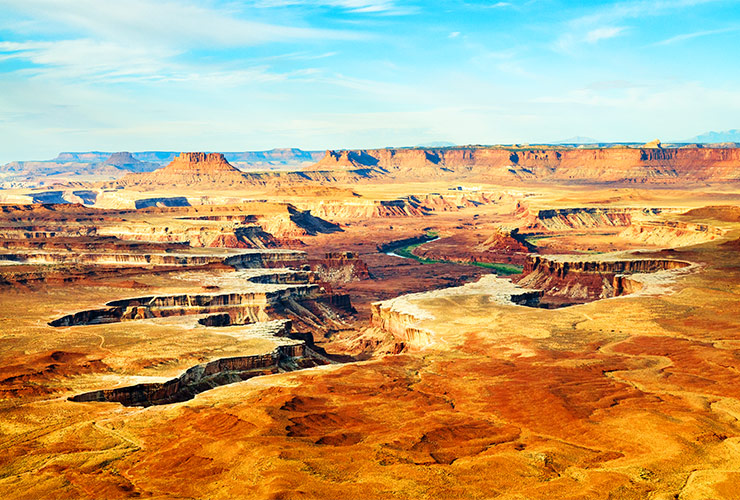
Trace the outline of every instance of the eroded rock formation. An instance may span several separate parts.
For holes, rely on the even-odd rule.
[[[218,322],[232,325],[256,323],[281,318],[290,318],[297,324],[321,330],[328,329],[342,323],[340,309],[345,315],[354,311],[347,295],[330,293],[317,284],[307,282],[312,279],[310,274],[285,272],[273,274],[259,271],[254,277],[247,275],[243,279],[257,284],[232,291],[139,297],[108,302],[105,308],[80,311],[49,322],[50,326],[59,327],[133,321],[154,318],[211,314],[229,314],[229,321],[222,318]],[[292,276],[291,280],[283,275]]]
[[[306,354],[311,351],[303,343],[298,345],[280,346],[268,354],[218,359],[209,363],[192,367],[179,377],[163,383],[138,384],[133,386],[90,392],[71,397],[69,401],[80,402],[116,402],[126,406],[147,406],[168,404],[190,400],[200,393],[216,387],[246,380],[253,377],[288,371],[326,364],[322,359]]]
[[[464,263],[489,264],[497,263],[521,266],[529,253],[535,251],[535,247],[528,243],[516,228],[506,228],[498,227],[487,236],[465,231],[457,232],[450,236],[443,237],[415,248],[412,253],[417,256],[429,260],[433,260]]]
[[[545,147],[460,147],[433,149],[386,149],[347,151],[328,151],[323,159],[309,170],[353,170],[365,168],[398,179],[438,179],[449,178],[478,179],[492,182],[535,181],[570,183],[670,184],[678,182],[737,182],[740,177],[736,167],[740,159],[740,148],[633,148],[627,147],[585,148]]]
[[[543,256],[531,255],[526,260],[522,276],[517,283],[521,286],[543,290],[543,305],[554,307],[624,295],[638,291],[643,287],[643,281],[634,276],[680,269],[691,267],[691,263],[685,261],[655,258],[645,259],[629,259],[612,256],[591,256],[557,255]]]
[[[405,295],[389,300],[373,303],[371,325],[392,335],[406,346],[416,348],[430,346],[436,343],[433,331],[423,323],[435,320],[434,315],[418,305],[419,302],[456,297],[481,297],[486,301],[498,304],[513,304],[537,307],[543,291],[526,289],[505,279],[490,274],[482,277],[476,282],[457,287]]]
[[[253,377],[272,374],[282,371],[291,371],[326,364],[330,360],[310,349],[304,342],[277,346],[272,352],[265,354],[223,358],[191,367],[180,376],[163,383],[145,383],[132,386],[88,392],[68,398],[74,402],[116,402],[126,406],[147,406],[168,404],[190,400],[196,395],[216,387],[246,380]],[[291,328],[291,321],[277,321],[268,327],[270,335],[287,337]]]

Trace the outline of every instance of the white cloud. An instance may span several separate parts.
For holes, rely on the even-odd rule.
[[[323,7],[334,7],[357,13],[374,13],[400,15],[409,14],[417,10],[411,7],[398,5],[395,1],[391,0],[259,0],[253,4],[257,7],[266,8],[296,6]]]
[[[237,68],[225,68],[216,64],[200,65],[177,63],[171,60],[178,53],[160,48],[136,46],[125,46],[121,44],[84,39],[52,42],[0,42],[0,60],[25,60],[36,66],[14,71],[21,77],[51,81],[85,83],[104,83],[143,82],[158,83],[171,82],[224,88],[263,82],[284,81],[290,79],[303,79],[312,77],[315,70],[305,69],[281,73],[273,72],[265,65]]]
[[[50,32],[70,30],[76,33],[82,32],[88,36],[105,40],[115,40],[126,43],[162,45],[181,48],[210,46],[227,47],[245,46],[278,41],[316,39],[356,39],[362,37],[357,32],[288,26],[241,19],[233,12],[221,9],[204,7],[191,2],[182,2],[143,0],[111,1],[97,0],[77,0],[61,3],[57,0],[26,0],[19,2],[12,0],[0,0],[0,6],[46,22],[45,27]]]
[[[611,24],[619,22],[625,19],[641,18],[649,16],[657,16],[669,14],[675,11],[704,4],[719,2],[723,0],[641,0],[635,1],[619,2],[596,9],[590,14],[574,19],[570,22],[571,26],[577,26],[584,27],[602,24]]]
[[[591,44],[623,34],[627,27],[617,25],[629,19],[638,19],[650,16],[663,16],[673,14],[677,11],[708,3],[715,3],[723,0],[640,0],[620,2],[592,9],[590,13],[570,20],[565,23],[561,34],[552,45],[554,50],[564,53],[572,53],[582,42]]]
[[[734,32],[740,30],[740,27],[730,27],[721,29],[700,31],[681,34],[655,43],[656,46],[664,45],[668,45],[696,38]]]
[[[592,44],[602,40],[613,38],[620,35],[625,29],[625,27],[602,27],[590,31],[585,34],[584,41]]]
[[[34,19],[29,23],[43,39],[19,42],[0,42],[0,60],[20,60],[29,62],[33,66],[11,72],[19,76],[39,79],[114,83],[129,82],[187,82],[228,86],[305,77],[306,69],[280,73],[269,70],[266,57],[260,62],[242,57],[224,63],[215,59],[194,61],[188,51],[209,47],[224,48],[241,47],[260,43],[335,38],[355,39],[362,36],[356,32],[284,26],[247,20],[224,8],[206,7],[189,0],[181,2],[146,0],[128,0],[124,2],[101,0],[75,0],[61,4],[59,0],[26,0],[19,2],[0,0],[0,9],[7,8]],[[307,50],[274,57],[306,61],[331,57],[335,51],[314,54]],[[48,41],[49,34],[66,39]],[[7,29],[13,29],[12,21],[7,21]],[[4,27],[0,19],[0,30]]]
[[[0,42],[0,59],[6,60],[13,59],[24,60],[41,67],[22,70],[25,74],[42,74],[50,70],[58,77],[72,78],[133,75],[153,75],[161,71],[165,59],[175,56],[176,52],[154,47],[143,47],[139,45],[127,46],[112,42],[104,42],[86,39],[49,42]]]
[[[584,44],[588,44],[592,45],[604,40],[610,39],[618,36],[624,33],[627,28],[623,26],[604,26],[583,31],[577,29],[563,34],[557,39],[553,47],[556,51],[564,53],[572,53],[580,46]]]

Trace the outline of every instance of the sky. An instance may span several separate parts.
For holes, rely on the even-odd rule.
[[[0,0],[0,161],[48,159],[63,151],[122,151],[175,150],[238,151],[293,147],[311,150],[408,146],[435,141],[471,144],[551,142],[584,135],[602,141],[682,140],[710,130],[740,129],[740,0],[571,1],[387,0]]]

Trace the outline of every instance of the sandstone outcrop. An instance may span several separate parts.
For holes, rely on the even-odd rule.
[[[159,165],[158,163],[146,162],[137,159],[129,152],[119,152],[111,154],[103,163],[109,165],[117,167],[123,170],[134,172],[147,172],[156,169]]]
[[[345,151],[327,151],[325,157],[308,170],[355,170],[364,168],[383,176],[406,180],[457,179],[471,179],[493,182],[535,181],[561,183],[673,184],[678,183],[739,182],[740,176],[737,166],[740,162],[740,148],[660,148],[654,147],[632,148],[577,148],[555,147],[526,148],[520,147],[455,147],[435,149],[388,149]]]
[[[223,255],[205,254],[199,254],[195,252],[163,253],[139,252],[122,252],[112,251],[104,252],[39,250],[6,252],[0,253],[0,263],[10,263],[35,265],[68,264],[121,267],[126,266],[157,266],[180,267],[205,266],[215,264],[219,264],[241,268],[273,267],[287,265],[295,265],[305,262],[306,257],[304,252],[282,249],[264,249],[260,250],[242,250],[237,253]]]
[[[246,380],[253,377],[301,369],[326,364],[328,360],[310,349],[305,343],[279,345],[271,352],[266,354],[224,358],[191,367],[180,376],[163,383],[147,383],[113,389],[99,390],[78,395],[68,398],[74,402],[116,402],[126,406],[139,406],[144,407],[186,401],[201,393],[216,387]],[[291,325],[289,321],[274,321],[268,334],[286,337],[290,331]]]
[[[111,184],[109,187],[139,185],[163,185],[182,186],[212,184],[228,185],[242,181],[242,173],[226,161],[225,157],[219,153],[194,153],[182,153],[173,159],[167,166],[149,173],[132,173]]]
[[[320,285],[312,282],[316,280],[314,275],[300,271],[288,271],[276,272],[260,269],[250,272],[242,272],[238,275],[244,283],[224,291],[155,296],[147,296],[111,301],[107,303],[105,308],[80,311],[51,321],[49,326],[62,327],[132,321],[154,318],[223,314],[228,314],[229,321],[221,320],[220,324],[237,325],[248,324],[279,319],[291,319],[294,324],[318,330],[325,330],[342,324],[341,315],[354,313],[349,297],[344,294],[333,294]],[[238,268],[243,268],[245,256],[254,254],[243,254],[226,261]],[[248,268],[264,267],[262,261],[248,261]]]
[[[300,239],[305,236],[342,231],[338,225],[314,216],[309,211],[301,210],[287,203],[254,202],[231,206],[157,207],[142,208],[138,210],[111,210],[91,209],[75,204],[39,205],[5,205],[0,212],[0,240],[47,239],[89,237],[113,237],[125,241],[139,241],[169,243],[183,243],[195,247],[272,248],[282,245],[302,246]]]
[[[417,302],[459,296],[482,297],[487,301],[502,305],[511,304],[531,306],[536,306],[539,302],[542,292],[538,290],[525,289],[507,279],[499,278],[494,275],[485,275],[476,282],[460,286],[420,293],[403,295],[394,299],[373,303],[372,310],[371,324],[382,331],[390,333],[407,347],[420,348],[435,345],[437,342],[432,331],[423,322],[434,321],[435,317],[430,313],[417,305]]]
[[[618,235],[631,240],[662,247],[678,247],[705,243],[721,237],[727,232],[721,228],[703,224],[697,224],[680,221],[646,221],[638,223],[633,223]]]
[[[630,259],[618,256],[602,255],[588,256],[566,255],[551,255],[545,256],[531,255],[526,260],[522,276],[517,282],[520,286],[543,290],[544,294],[542,303],[546,307],[557,307],[629,294],[642,289],[643,280],[634,276],[688,268],[692,265],[685,261],[655,258],[647,259]]]
[[[569,208],[567,209],[555,209],[539,210],[532,226],[533,230],[538,228],[555,231],[559,230],[580,229],[612,227],[626,227],[632,224],[633,216],[639,213],[660,214],[660,209],[605,208]]]
[[[150,189],[194,186],[205,189],[215,189],[263,186],[278,188],[282,186],[292,186],[309,183],[356,182],[364,178],[377,177],[378,174],[367,169],[342,172],[243,172],[233,166],[219,153],[182,153],[167,166],[150,173],[131,173],[115,181],[102,184],[102,188],[112,189],[121,188],[136,188],[146,190]]]
[[[422,245],[412,250],[413,254],[424,259],[452,262],[482,264],[490,264],[497,263],[504,264],[523,265],[527,255],[536,249],[526,241],[517,228],[507,228],[497,227],[489,236],[463,231],[457,232],[450,236],[442,237],[436,240]]]

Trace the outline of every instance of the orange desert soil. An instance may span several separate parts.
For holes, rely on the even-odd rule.
[[[221,498],[280,499],[482,499],[740,499],[740,267],[736,149],[620,148],[592,150],[545,148],[459,148],[331,152],[315,167],[303,172],[248,174],[234,170],[219,154],[183,154],[161,173],[133,175],[101,189],[96,204],[0,204],[0,497],[11,499]],[[461,263],[426,264],[387,253],[411,241],[420,242],[415,254]],[[501,278],[473,261],[522,264],[523,274]],[[586,178],[604,183],[583,185]]]

